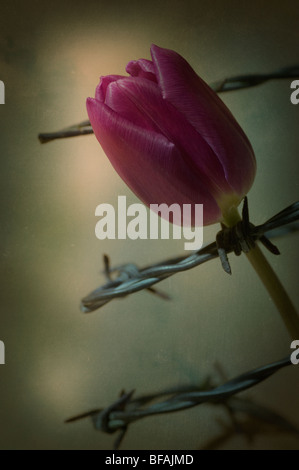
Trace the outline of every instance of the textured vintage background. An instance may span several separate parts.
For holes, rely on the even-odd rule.
[[[100,273],[102,253],[110,254],[113,262],[135,261],[142,265],[182,253],[182,242],[150,241],[99,241],[94,236],[95,208],[101,202],[115,203],[119,194],[127,195],[130,203],[137,200],[116,174],[93,136],[54,142],[41,147],[37,139],[39,131],[53,131],[86,119],[85,98],[93,95],[100,74],[123,74],[128,60],[149,56],[150,43],[174,49],[184,55],[207,82],[238,74],[270,71],[298,62],[298,1],[189,1],[77,1],[49,2],[12,0],[1,4],[0,35],[0,78],[6,84],[6,104],[0,106],[1,186],[1,301],[0,338],[6,345],[6,366],[0,366],[0,448],[5,449],[112,449],[112,437],[95,432],[88,420],[71,425],[63,424],[64,419],[74,414],[108,404],[115,399],[122,388],[140,393],[152,392],[171,386],[200,383],[208,374],[214,374],[214,363],[220,362],[229,377],[288,355],[290,341],[276,310],[244,257],[232,259],[233,277],[225,275],[216,261],[187,273],[178,275],[160,285],[174,298],[168,304],[145,292],[113,303],[86,317],[78,311],[80,298],[103,281]],[[252,220],[259,223],[298,199],[298,138],[299,108],[290,104],[290,80],[283,80],[222,96],[252,141],[258,164],[256,181],[249,195]],[[204,406],[179,414],[153,418],[135,423],[125,439],[123,449],[199,449],[222,430],[217,419],[227,422],[227,415],[220,410]],[[251,397],[281,413],[299,426],[298,366],[281,372],[248,393]],[[297,234],[278,241],[283,256],[271,260],[298,308],[298,265]],[[290,435],[260,435],[249,448],[299,448],[298,440]],[[226,448],[241,449],[249,446],[244,438],[237,437],[226,443]],[[219,227],[205,229],[204,242],[210,242]]]

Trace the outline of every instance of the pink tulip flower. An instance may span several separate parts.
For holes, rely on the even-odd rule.
[[[103,149],[117,172],[137,196],[147,205],[165,203],[169,206],[174,203],[183,204],[203,204],[204,226],[226,220],[231,210],[235,210],[251,187],[255,177],[256,167],[254,152],[248,139],[229,110],[219,97],[194,71],[184,58],[174,51],[152,45],[151,50],[152,61],[141,59],[129,62],[126,69],[129,76],[110,75],[101,77],[94,99],[87,98],[87,111],[95,134]]]

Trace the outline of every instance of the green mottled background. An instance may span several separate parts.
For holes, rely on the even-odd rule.
[[[6,104],[0,106],[1,190],[0,288],[1,292],[0,338],[6,344],[6,365],[0,367],[0,448],[8,449],[112,449],[113,437],[95,432],[88,420],[69,425],[62,423],[69,416],[110,404],[123,389],[146,393],[184,384],[199,384],[210,374],[217,380],[216,362],[221,364],[228,378],[289,354],[290,340],[275,308],[244,256],[231,259],[233,276],[224,274],[216,261],[165,281],[162,286],[174,299],[167,303],[145,292],[109,304],[99,311],[85,317],[79,310],[80,299],[103,281],[101,255],[107,252],[114,263],[134,261],[141,265],[183,253],[182,241],[98,241],[94,234],[96,206],[103,202],[115,203],[119,194],[127,195],[129,203],[138,202],[111,167],[94,136],[58,141],[42,146],[36,137],[39,132],[56,130],[86,119],[85,98],[93,95],[100,74],[123,74],[127,61],[142,57],[149,58],[150,43],[178,50],[209,83],[232,75],[266,72],[298,63],[298,0],[271,1],[217,0],[177,1],[55,1],[49,2],[12,0],[1,4],[0,35],[0,78],[6,84]],[[299,107],[290,103],[290,79],[222,96],[251,140],[257,156],[258,173],[249,197],[252,221],[260,223],[299,198],[298,159]],[[220,422],[230,423],[225,410],[204,406],[184,412],[140,421],[131,427],[123,445],[123,449],[201,449],[222,430]],[[295,366],[279,373],[247,394],[258,402],[269,406],[299,426],[298,370]],[[282,256],[270,260],[298,308],[298,235],[294,234],[278,241]],[[299,448],[298,439],[286,434],[261,434],[250,445],[242,435],[233,438],[222,446],[233,449]],[[211,241],[219,227],[208,227],[203,234],[205,242]]]

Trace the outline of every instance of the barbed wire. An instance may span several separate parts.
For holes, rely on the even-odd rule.
[[[270,80],[299,78],[299,65],[295,65],[293,66],[287,67],[272,73],[264,74],[250,74],[231,77],[210,84],[211,88],[217,93],[234,91],[248,88],[262,84]],[[74,137],[93,134],[93,130],[89,121],[86,120],[78,124],[73,125],[59,131],[48,133],[41,133],[37,136],[42,144],[58,139],[70,138]]]
[[[210,85],[213,90],[218,93],[238,90],[247,88],[259,85],[264,83],[270,80],[283,79],[293,79],[299,77],[299,65],[293,65],[295,66],[290,66],[271,73],[263,74],[250,74],[231,77],[226,79],[215,82]]]
[[[153,288],[154,285],[177,273],[189,270],[206,262],[219,257],[219,249],[217,242],[213,242],[201,249],[189,255],[166,260],[162,262],[147,267],[139,268],[136,264],[130,263],[110,267],[109,257],[104,254],[104,271],[107,278],[108,282],[94,290],[82,299],[81,304],[81,310],[85,313],[89,313],[98,309],[112,300],[116,298],[120,298],[144,289],[147,289],[163,298],[168,299],[167,295]],[[283,227],[288,224],[295,224],[299,219],[299,200],[272,217],[263,224],[255,226],[251,224],[246,227],[249,233],[245,234],[255,241],[260,240],[273,254],[279,254],[278,250],[265,235],[271,236],[275,235],[275,230]],[[230,253],[235,250],[234,242],[232,245],[225,246],[225,253]],[[111,275],[116,275],[116,279],[112,279]],[[246,209],[247,202],[243,205]]]
[[[234,413],[241,412],[267,423],[275,426],[281,430],[299,434],[299,429],[276,413],[249,400],[232,396],[255,386],[270,377],[281,369],[292,364],[289,356],[282,360],[260,367],[238,376],[218,386],[211,387],[211,381],[209,377],[201,387],[184,387],[174,390],[168,390],[158,393],[133,398],[134,390],[127,393],[122,391],[119,398],[109,406],[103,409],[98,409],[87,412],[68,419],[65,423],[71,423],[86,418],[91,417],[95,429],[110,434],[121,431],[115,443],[115,448],[118,448],[130,424],[146,417],[176,412],[189,409],[202,404],[225,405],[234,422]],[[168,399],[162,399],[167,395]]]
[[[80,123],[73,125],[61,130],[56,132],[46,133],[40,133],[38,136],[40,143],[44,144],[52,141],[58,139],[70,138],[80,136],[94,134],[93,130],[89,121],[84,121]]]
[[[159,393],[133,398],[134,390],[128,393],[122,392],[119,399],[106,408],[91,411],[67,420],[71,422],[88,417],[92,418],[95,429],[108,433],[120,431],[113,448],[118,449],[128,429],[129,425],[140,419],[155,415],[182,411],[204,403],[224,406],[228,412],[232,422],[231,426],[223,425],[223,433],[206,444],[204,448],[214,448],[226,441],[236,433],[242,433],[250,442],[257,433],[287,432],[299,436],[299,429],[283,417],[271,410],[246,399],[233,396],[262,382],[281,369],[291,364],[290,356],[282,360],[259,368],[241,375],[218,386],[212,388],[209,377],[203,386],[198,389],[192,387],[166,391]],[[142,289],[149,289],[163,297],[168,297],[151,287],[155,284],[176,273],[187,270],[204,263],[221,255],[217,241],[188,256],[179,257],[151,266],[140,269],[133,263],[111,268],[108,257],[104,256],[104,271],[108,279],[108,283],[94,291],[82,300],[82,309],[86,312],[92,311],[102,306],[114,298],[122,297]],[[260,240],[273,254],[280,254],[278,250],[267,237],[275,238],[287,224],[292,229],[298,229],[299,211],[299,202],[294,203],[269,219],[263,224],[255,226],[249,222],[247,198],[245,198],[241,222],[231,229],[232,235],[224,238],[225,242],[222,246],[226,254],[233,251],[238,254],[249,249],[253,242]],[[237,422],[236,416],[239,412],[246,415],[246,421]],[[111,274],[117,272],[117,279],[111,280]],[[163,401],[165,395],[171,396]],[[150,403],[158,400],[157,404]]]
[[[181,387],[177,389],[133,398],[134,390],[128,393],[122,391],[119,399],[106,408],[93,410],[67,420],[68,423],[90,417],[96,430],[111,434],[119,431],[119,435],[115,442],[115,448],[118,448],[130,424],[138,420],[146,417],[185,410],[205,403],[225,406],[232,420],[232,427],[226,425],[222,434],[207,444],[205,448],[213,448],[230,437],[240,428],[250,440],[260,429],[260,421],[281,431],[299,434],[298,428],[273,411],[243,398],[233,396],[254,386],[269,378],[281,369],[290,365],[290,356],[280,361],[264,366],[241,375],[218,386],[212,387],[209,377],[202,387]],[[229,232],[220,231],[216,241],[187,256],[182,256],[166,260],[157,264],[141,268],[132,263],[111,267],[108,256],[104,254],[104,271],[108,282],[82,299],[81,308],[85,313],[94,311],[115,298],[121,298],[138,291],[146,289],[167,300],[168,295],[156,289],[154,285],[177,273],[191,269],[213,259],[220,257],[222,265],[226,272],[231,272],[227,256],[231,252],[238,254],[249,249],[251,244],[260,241],[272,253],[279,254],[278,249],[268,240],[299,229],[299,202],[296,202],[257,227],[250,223],[245,211],[242,222]],[[295,65],[267,74],[251,74],[231,77],[212,83],[211,88],[217,93],[226,92],[248,88],[262,84],[270,80],[299,78],[299,66]],[[94,134],[90,122],[85,121],[56,132],[40,133],[38,137],[42,144],[58,139]],[[246,421],[240,425],[235,418],[235,414],[241,412],[246,414]],[[256,426],[255,419],[259,419],[259,427]]]

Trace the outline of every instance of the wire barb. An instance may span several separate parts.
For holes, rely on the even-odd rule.
[[[232,227],[225,227],[222,223],[222,229],[216,236],[216,243],[218,252],[223,269],[226,273],[231,274],[231,269],[227,254],[232,251],[238,256],[243,252],[247,253],[254,248],[256,238],[254,235],[255,226],[250,222],[249,217],[248,199],[245,196],[242,213],[242,220]],[[263,233],[260,238],[260,240],[263,244],[271,253],[276,255],[280,254],[278,248],[270,242],[270,241]]]

